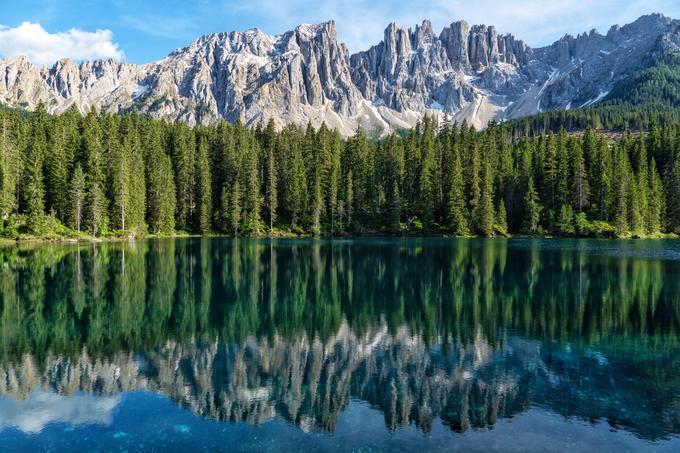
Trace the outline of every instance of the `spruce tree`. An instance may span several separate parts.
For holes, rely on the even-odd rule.
[[[131,193],[131,178],[134,173],[134,169],[131,164],[131,160],[130,149],[126,147],[121,143],[119,135],[113,124],[109,124],[106,130],[106,145],[108,157],[108,163],[110,195],[110,212],[109,216],[111,223],[113,229],[124,231],[129,227],[129,216]]]
[[[244,227],[244,233],[258,235],[259,234],[261,225],[260,208],[260,185],[258,163],[258,157],[259,149],[257,143],[253,142],[249,143],[249,147],[246,152],[244,171],[244,203],[243,208],[245,216]]]
[[[495,233],[505,237],[508,233],[507,214],[504,200],[502,198],[499,202],[498,208],[496,211],[496,217],[494,227]]]
[[[176,196],[172,165],[169,156],[165,153],[163,139],[157,124],[147,124],[144,139],[146,150],[145,154],[146,180],[147,223],[151,232],[157,234],[172,234],[175,229],[175,218]]]
[[[582,148],[576,139],[570,139],[570,153],[572,161],[572,168],[571,172],[572,186],[571,185],[573,199],[572,204],[574,211],[579,213],[589,206],[589,197],[590,191],[588,181],[588,175],[586,170],[585,161]]]
[[[134,236],[143,236],[146,232],[145,212],[146,210],[146,182],[144,154],[137,129],[131,118],[127,117],[123,119],[121,130],[122,149],[126,157],[129,176],[126,181],[128,185],[127,196],[127,205],[124,210],[125,214],[125,230],[130,234]]]
[[[289,208],[291,212],[291,219],[293,228],[297,227],[306,209],[307,191],[307,181],[304,161],[302,157],[301,149],[296,146],[293,151],[292,172],[290,185],[288,189],[289,193],[287,198],[289,203]]]
[[[195,175],[196,179],[195,186],[195,199],[197,203],[197,222],[196,227],[197,231],[205,234],[211,230],[212,210],[212,200],[210,166],[208,154],[208,145],[205,138],[201,137],[199,140],[198,152],[196,158],[196,164]]]
[[[11,140],[10,121],[6,114],[0,113],[0,220],[7,220],[17,210],[16,197],[16,188],[17,176],[19,173],[17,154]]]
[[[495,219],[493,203],[493,176],[491,166],[487,157],[483,166],[482,183],[479,205],[473,213],[475,229],[478,233],[485,236],[489,236],[493,234],[494,219]]]
[[[85,175],[80,164],[76,164],[71,180],[70,189],[72,212],[71,210],[73,216],[71,226],[79,232],[81,231],[84,214],[86,193],[86,180]]]
[[[67,217],[69,211],[68,204],[68,193],[65,189],[69,184],[69,169],[72,165],[71,158],[67,152],[68,140],[72,132],[68,130],[70,125],[65,116],[57,118],[54,122],[54,128],[49,146],[49,151],[46,155],[45,166],[45,188],[46,210],[49,212],[54,212],[57,218],[62,222],[66,223]]]
[[[205,157],[197,159],[194,133],[184,123],[179,123],[174,127],[170,136],[177,204],[176,211],[176,227],[182,230],[189,231],[196,225],[201,226],[201,220],[196,218],[196,210],[197,206],[196,193],[197,181],[201,181],[201,176],[196,174],[199,159],[202,158],[205,163]]]
[[[47,120],[44,108],[41,103],[38,107],[37,112],[32,116],[31,133],[30,143],[27,149],[24,161],[23,194],[25,206],[25,212],[28,217],[29,228],[35,231],[40,228],[44,214],[44,200],[45,190],[44,185],[43,164],[46,152],[47,138]]]
[[[539,232],[541,207],[538,194],[534,185],[533,177],[530,177],[528,181],[524,201],[524,210],[525,214],[524,219],[524,227],[526,232],[530,234],[535,234]]]
[[[448,221],[449,227],[453,233],[458,236],[466,236],[470,233],[468,219],[469,216],[466,209],[466,204],[464,194],[464,185],[461,160],[457,148],[454,153],[451,171],[451,179],[448,197]]]
[[[649,198],[647,224],[647,231],[651,234],[657,234],[661,232],[663,215],[665,211],[665,201],[662,181],[660,175],[658,174],[655,162],[653,158],[649,167],[648,184],[649,190]]]
[[[469,210],[471,218],[471,225],[477,230],[476,214],[480,206],[481,194],[480,165],[478,148],[474,144],[471,149],[472,153],[470,159],[468,174],[468,193],[467,197],[469,205]]]
[[[105,182],[104,164],[103,135],[99,120],[95,113],[92,109],[86,117],[83,123],[82,140],[82,154],[84,161],[84,169],[86,177],[86,197],[84,217],[84,222],[92,236],[96,236],[106,230],[108,222],[107,215],[107,203],[104,186]]]
[[[265,180],[265,202],[267,213],[270,234],[273,233],[275,223],[277,219],[278,197],[278,171],[276,159],[276,136],[274,122],[270,119],[265,130],[264,141],[264,145],[265,167],[266,171]]]
[[[401,230],[401,198],[397,181],[395,180],[393,181],[392,190],[390,196],[389,209],[390,231],[394,233],[399,233]]]

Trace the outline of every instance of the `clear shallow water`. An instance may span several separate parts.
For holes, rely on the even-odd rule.
[[[0,249],[0,451],[112,451],[116,450],[343,451],[419,450],[504,451],[679,451],[680,442],[680,243],[671,241],[483,240],[442,239],[282,240],[181,239],[119,244],[13,247]]]

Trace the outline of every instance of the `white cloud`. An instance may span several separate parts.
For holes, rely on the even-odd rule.
[[[113,35],[110,30],[98,30],[94,32],[89,32],[74,28],[65,32],[49,33],[39,23],[23,22],[19,26],[12,28],[0,25],[0,56],[9,57],[24,55],[36,65],[50,65],[62,58],[70,58],[76,60],[110,59],[123,60],[125,55],[112,40]]]
[[[77,394],[69,396],[58,395],[54,393],[39,390],[34,392],[25,400],[19,400],[9,397],[0,400],[0,433],[6,428],[12,427],[31,434],[39,433],[48,425],[54,423],[62,423],[74,426],[89,424],[110,425],[113,412],[120,402],[120,396],[97,397],[90,395]]]

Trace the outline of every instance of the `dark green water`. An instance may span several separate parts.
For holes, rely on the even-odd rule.
[[[680,242],[667,241],[380,239],[350,240],[279,240],[184,239],[93,245],[45,245],[0,248],[0,451],[133,451],[137,450],[320,451],[680,451]]]

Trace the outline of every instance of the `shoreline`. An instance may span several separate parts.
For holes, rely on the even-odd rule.
[[[0,246],[40,244],[86,244],[132,242],[153,239],[221,238],[256,239],[308,239],[312,238],[325,239],[399,238],[418,239],[436,238],[443,239],[553,239],[557,240],[572,239],[599,239],[629,241],[634,240],[671,240],[680,238],[677,234],[670,233],[645,236],[604,237],[580,236],[532,235],[478,236],[471,235],[467,236],[459,236],[443,234],[411,234],[399,235],[384,233],[367,233],[335,235],[289,234],[280,233],[271,235],[267,234],[246,236],[237,236],[218,234],[185,234],[161,235],[94,237],[90,236],[74,237],[22,237],[12,238],[0,237]]]

